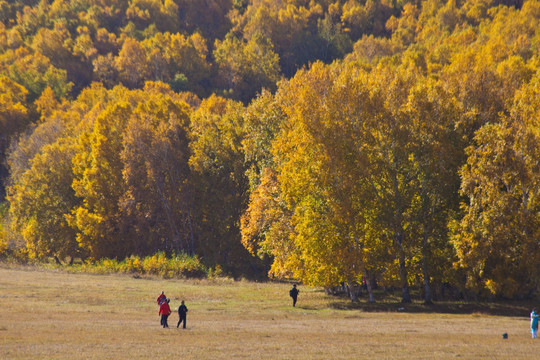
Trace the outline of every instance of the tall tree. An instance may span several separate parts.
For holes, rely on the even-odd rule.
[[[76,145],[73,139],[62,139],[55,143],[44,147],[41,153],[35,156],[31,162],[31,166],[9,190],[10,211],[15,227],[24,237],[31,258],[41,258],[52,255],[58,261],[68,256],[72,259],[83,254],[76,240],[76,232],[68,223],[66,217],[80,202],[71,186],[73,180],[72,161],[76,151]]]
[[[410,209],[414,212],[412,225],[416,228],[418,255],[424,287],[424,298],[426,303],[431,303],[433,299],[431,281],[441,284],[449,279],[448,271],[451,267],[454,256],[448,233],[447,225],[452,214],[458,211],[459,204],[457,194],[460,182],[458,170],[464,160],[463,141],[459,133],[454,130],[463,109],[461,103],[439,83],[429,79],[419,81],[411,90],[404,114],[411,118],[411,159],[413,165],[417,194]]]
[[[126,192],[120,201],[123,214],[123,232],[130,235],[132,251],[138,254],[151,253],[158,250],[183,252],[194,254],[195,250],[192,212],[193,194],[188,163],[189,158],[188,135],[189,109],[185,103],[173,99],[170,94],[152,94],[152,89],[147,87],[145,101],[141,101],[130,118],[124,134],[124,147],[121,158],[124,164],[123,179],[126,184]]]
[[[26,99],[28,92],[25,88],[4,76],[0,76],[0,199],[3,199],[5,194],[4,182],[7,175],[7,170],[5,166],[6,156],[6,152],[11,141],[16,135],[24,130],[28,124],[30,119],[29,114],[27,101]]]
[[[75,178],[73,182],[73,187],[77,196],[83,198],[83,203],[73,210],[73,215],[70,219],[70,224],[77,229],[77,240],[82,248],[93,258],[122,256],[126,254],[126,245],[122,240],[119,225],[119,201],[125,190],[125,184],[122,178],[123,164],[119,155],[123,151],[122,134],[133,111],[131,105],[125,101],[110,105],[98,116],[91,132],[80,137],[79,148],[73,162]]]
[[[538,159],[540,155],[539,112],[540,95],[539,88],[539,77],[536,76],[533,81],[518,92],[509,116],[504,116],[500,123],[484,125],[475,135],[475,145],[468,148],[468,161],[461,171],[462,181],[461,192],[470,199],[463,207],[465,215],[461,222],[455,226],[454,239],[461,266],[467,271],[467,286],[476,291],[512,297],[516,295],[525,296],[538,289],[539,273],[537,265],[539,260],[540,249],[538,243],[539,218],[538,213],[540,189],[540,169]]]
[[[149,70],[148,61],[145,50],[140,43],[134,39],[130,38],[126,38],[116,60],[116,65],[122,82],[127,86],[131,88],[142,86],[143,82],[149,78]]]
[[[245,175],[244,156],[242,149],[242,139],[244,135],[243,116],[244,107],[241,103],[214,96],[212,96],[202,102],[200,107],[191,115],[191,151],[190,166],[192,170],[196,196],[195,208],[201,252],[208,263],[219,264],[233,270],[239,270],[246,258],[247,253],[240,243],[239,219],[246,203],[246,192],[248,188],[248,182]]]
[[[345,282],[352,286],[371,272],[379,270],[378,266],[383,255],[375,251],[381,240],[375,231],[366,231],[366,223],[369,216],[371,189],[363,174],[367,159],[362,150],[360,134],[354,130],[361,128],[375,106],[365,85],[368,75],[364,72],[357,73],[353,68],[329,67],[317,63],[308,71],[302,71],[289,83],[283,84],[278,95],[287,118],[273,144],[272,154],[277,172],[277,184],[266,178],[252,195],[250,206],[246,215],[244,235],[249,235],[250,226],[257,225],[257,212],[262,198],[273,195],[273,205],[262,209],[268,213],[268,219],[277,219],[276,224],[260,224],[261,247],[267,247],[278,261],[273,266],[274,273],[281,269],[277,265],[288,266],[293,275],[311,284],[330,286]],[[289,239],[293,241],[295,250],[285,259],[278,252],[284,248],[290,248]],[[290,222],[289,226],[280,225],[284,220]],[[275,185],[279,186],[279,194],[275,194]],[[352,299],[356,300],[355,293],[351,291]]]
[[[273,50],[272,43],[267,39],[261,36],[257,36],[246,42],[244,42],[232,36],[228,36],[223,42],[216,41],[214,55],[218,68],[218,84],[221,89],[232,92],[233,97],[246,103],[250,101],[259,92],[264,88],[274,90],[279,77],[279,57]]]

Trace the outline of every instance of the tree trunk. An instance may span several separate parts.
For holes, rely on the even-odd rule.
[[[399,232],[396,236],[396,242],[398,246],[399,256],[399,270],[402,287],[402,303],[410,303],[411,301],[410,293],[409,288],[408,281],[407,277],[408,277],[405,261],[405,252],[403,248],[403,233]]]
[[[373,295],[371,279],[368,272],[366,270],[365,274],[365,278],[367,290],[368,291],[369,301],[370,303],[374,303],[375,301]]]
[[[331,287],[325,286],[324,289],[326,295],[334,295]]]
[[[352,281],[348,281],[347,285],[348,287],[350,297],[352,302],[359,302],[359,301],[355,287],[354,282]]]
[[[430,285],[429,276],[425,271],[425,260],[424,263],[422,267],[423,268],[424,276],[424,284],[425,294],[424,303],[427,304],[432,304],[433,302]]]
[[[183,243],[182,238],[178,229],[176,222],[174,218],[174,214],[172,210],[163,188],[164,187],[162,179],[154,178],[156,186],[156,190],[160,198],[162,206],[166,216],[167,222],[169,226],[172,244],[171,245],[177,253],[181,250],[187,250]]]
[[[400,252],[400,274],[402,285],[402,303],[410,303],[411,301],[408,282],[407,277],[407,271],[405,265],[405,259],[404,252]]]
[[[188,206],[188,208],[187,213],[189,229],[189,233],[191,244],[191,253],[190,253],[193,257],[195,254],[195,243],[193,226],[190,211]]]
[[[411,299],[409,289],[406,265],[406,258],[403,243],[405,237],[403,227],[403,208],[404,210],[403,202],[400,191],[399,183],[396,172],[392,171],[392,179],[395,198],[394,223],[394,240],[397,247],[399,259],[399,271],[402,288],[402,303],[410,303]],[[393,157],[392,161],[394,165],[394,169],[398,169],[397,158]]]
[[[428,248],[427,250],[428,242],[428,231],[424,225],[423,243],[422,246],[422,274],[423,272],[425,294],[424,301],[425,304],[432,304],[432,297],[430,283],[430,278],[427,261],[428,257]]]
[[[443,283],[442,282],[440,286],[440,290],[441,300],[444,301],[445,299],[445,284]]]

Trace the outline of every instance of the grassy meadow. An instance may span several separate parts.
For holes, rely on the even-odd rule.
[[[297,307],[292,309],[288,284],[224,280],[170,280],[139,278],[117,275],[68,274],[64,272],[39,270],[35,268],[0,268],[0,359],[198,359],[522,359],[530,359],[540,355],[540,339],[532,340],[529,333],[528,304],[476,304],[477,310],[471,310],[471,304],[439,304],[429,309],[418,303],[407,305],[403,311],[398,310],[401,306],[396,300],[386,298],[373,305],[364,302],[353,308],[348,300],[325,295],[321,289],[302,286]],[[183,298],[188,308],[187,329],[176,329],[178,315],[174,311],[169,320],[170,329],[161,329],[155,300],[162,289],[170,299],[173,312]],[[503,331],[509,334],[509,340],[502,340]]]

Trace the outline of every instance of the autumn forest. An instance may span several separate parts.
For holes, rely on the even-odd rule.
[[[364,283],[370,296],[375,286],[396,287],[404,302],[411,301],[411,288],[419,289],[428,303],[445,288],[471,298],[529,298],[540,295],[540,0],[0,0],[0,257],[91,261],[157,254],[187,254],[235,276],[258,274],[275,278],[289,278],[325,288]]]

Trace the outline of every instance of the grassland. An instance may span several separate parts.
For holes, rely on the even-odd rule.
[[[352,308],[347,300],[327,296],[319,289],[302,286],[297,307],[292,309],[287,284],[220,280],[181,280],[137,279],[126,276],[75,274],[26,268],[0,268],[0,359],[311,359],[532,359],[540,354],[540,340],[530,339],[527,305],[519,304],[477,305],[476,311],[471,304],[441,304],[434,308],[426,308],[419,304],[407,305],[403,311],[397,311],[400,304],[387,300],[374,305],[364,303]],[[177,314],[173,313],[169,322],[171,329],[160,328],[155,298],[162,289],[171,299],[172,309],[184,298],[189,309],[187,330],[176,329]],[[510,334],[507,340],[502,339],[502,332]]]

